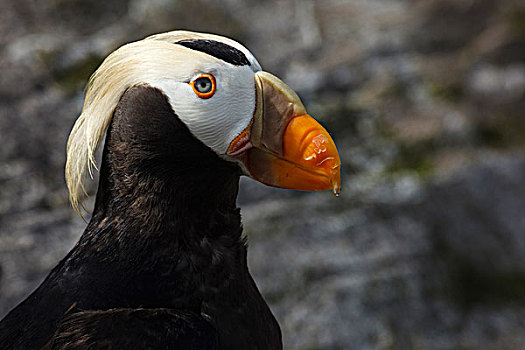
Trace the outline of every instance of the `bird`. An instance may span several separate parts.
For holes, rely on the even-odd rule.
[[[82,112],[74,124],[67,143],[65,175],[72,208],[82,216],[87,182],[94,171],[99,171],[98,187],[90,220],[75,246],[52,270],[37,289],[7,314],[0,324],[0,349],[282,349],[282,335],[278,322],[261,294],[247,267],[247,239],[242,231],[241,215],[236,203],[241,175],[270,186],[305,191],[331,190],[338,195],[341,186],[340,157],[333,139],[323,126],[308,114],[298,95],[279,78],[263,70],[254,55],[239,42],[219,35],[177,30],[157,34],[121,46],[104,59],[88,81]],[[102,155],[98,166],[94,154],[103,143]]]

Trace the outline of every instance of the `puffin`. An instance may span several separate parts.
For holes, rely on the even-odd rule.
[[[247,264],[247,238],[242,234],[241,214],[236,202],[240,176],[247,176],[269,186],[305,191],[340,190],[340,158],[332,137],[306,110],[298,95],[279,78],[263,70],[251,52],[238,42],[222,36],[186,31],[171,31],[120,46],[104,60],[89,80],[82,111],[74,125],[68,140],[65,176],[73,209],[80,214],[83,209],[82,201],[87,195],[85,187],[94,170],[99,170],[98,188],[90,220],[76,245],[52,270],[38,288],[0,321],[0,349],[282,349],[282,337],[279,325],[250,274]],[[104,140],[100,166],[95,159],[95,153]]]

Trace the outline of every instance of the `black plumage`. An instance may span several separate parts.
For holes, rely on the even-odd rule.
[[[245,54],[241,51],[225,43],[218,41],[214,40],[202,39],[188,39],[184,40],[180,40],[175,43],[197,51],[203,52],[210,55],[236,66],[251,65]]]
[[[100,311],[84,311],[78,312],[64,318],[52,339],[44,346],[43,350],[74,350],[111,348],[112,349],[158,349],[182,349],[189,350],[212,349],[219,349],[218,339],[215,329],[199,315],[178,310],[164,309],[139,309],[122,308]]]
[[[76,246],[52,271],[38,289],[0,321],[0,349],[88,349],[94,348],[171,349],[282,349],[279,326],[258,290],[248,270],[246,259],[246,245],[241,233],[240,211],[236,206],[240,168],[233,163],[223,160],[191,134],[186,126],[179,120],[161,91],[145,86],[139,86],[127,90],[117,106],[107,133],[103,154],[99,186],[92,218]]]

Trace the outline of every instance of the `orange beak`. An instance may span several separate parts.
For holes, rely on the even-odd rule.
[[[314,119],[308,115],[300,99],[289,87],[276,77],[266,72],[259,71],[255,75],[257,98],[256,107],[252,121],[248,127],[232,141],[226,154],[240,160],[251,177],[263,183],[271,186],[289,189],[310,191],[321,190],[332,190],[334,194],[340,193],[340,159],[334,142],[326,130]]]

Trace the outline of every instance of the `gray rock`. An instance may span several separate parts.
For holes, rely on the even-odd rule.
[[[523,11],[514,0],[452,1],[423,0],[416,3],[399,0],[253,1],[230,0],[221,2],[178,0],[90,2],[8,0],[0,2],[0,174],[0,318],[30,293],[75,243],[86,224],[70,210],[63,178],[64,155],[67,136],[82,106],[82,90],[90,73],[109,52],[120,45],[156,32],[180,28],[214,32],[237,38],[253,51],[267,70],[283,77],[303,97],[308,109],[333,133],[343,161],[343,195],[336,199],[328,193],[303,193],[269,188],[248,179],[242,179],[239,203],[250,244],[249,264],[257,282],[282,325],[287,349],[495,349],[524,347],[525,293],[525,223],[522,213],[525,206],[525,161],[520,151],[524,146],[522,25]]]

